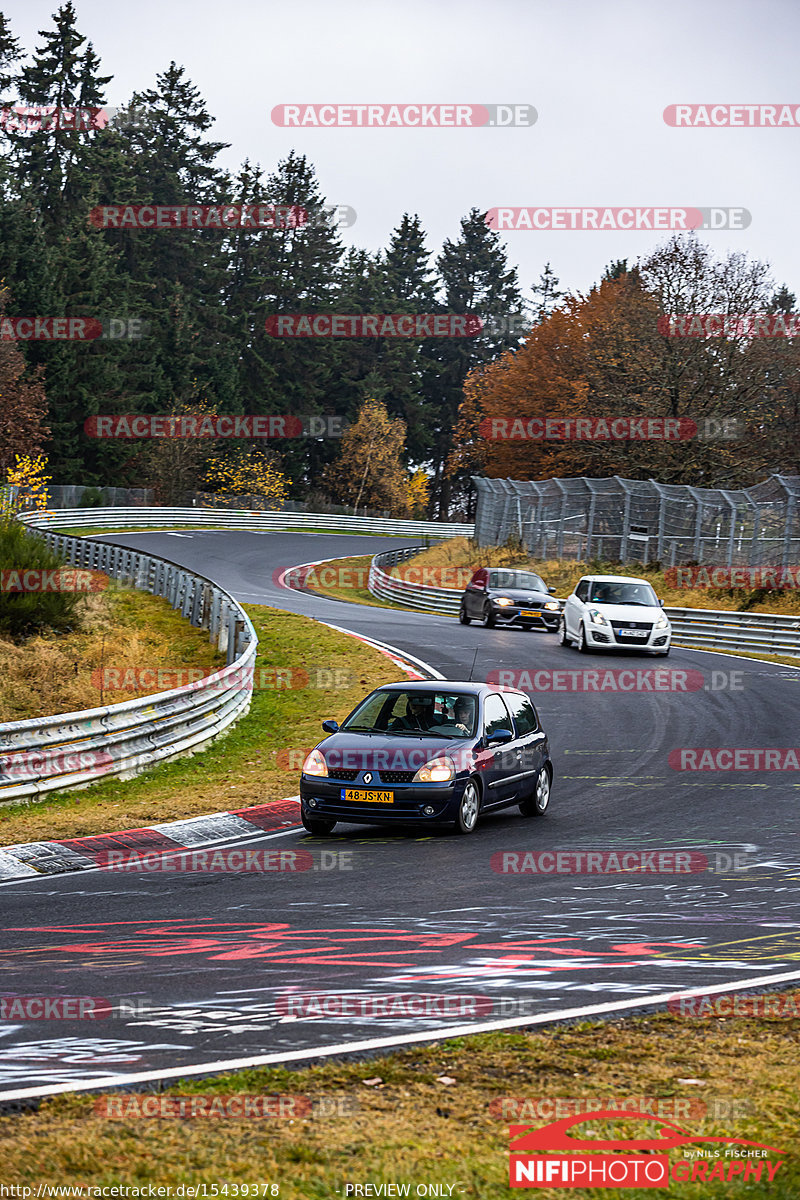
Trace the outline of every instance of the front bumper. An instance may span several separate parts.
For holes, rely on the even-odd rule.
[[[409,784],[395,785],[374,782],[368,787],[362,783],[351,783],[327,778],[309,777],[302,775],[300,786],[301,809],[308,817],[363,824],[420,822],[432,824],[454,820],[467,781],[466,777],[445,784],[423,785]],[[345,789],[389,791],[393,794],[392,804],[348,801],[344,799]]]
[[[661,628],[653,627],[646,638],[620,637],[619,632],[614,630],[610,625],[598,626],[587,622],[585,626],[587,643],[595,648],[647,650],[657,650],[664,651],[670,646],[672,633],[671,627]]]
[[[549,610],[511,606],[501,606],[492,602],[492,611],[498,624],[503,624],[519,626],[527,625],[545,629],[551,632],[557,631],[560,619],[560,610]]]

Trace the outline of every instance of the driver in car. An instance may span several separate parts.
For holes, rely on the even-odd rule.
[[[454,720],[457,728],[466,735],[470,734],[473,720],[473,704],[467,697],[461,697],[456,702],[454,706]]]
[[[412,695],[408,698],[406,715],[393,720],[390,728],[394,730],[407,730],[427,732],[431,729],[431,723],[432,709],[422,696]]]

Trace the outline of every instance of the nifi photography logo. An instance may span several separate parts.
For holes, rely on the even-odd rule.
[[[630,1122],[636,1120],[653,1123],[652,1114],[618,1110],[603,1110],[569,1117],[537,1128],[529,1125],[510,1125],[510,1186],[542,1188],[669,1188],[671,1181],[716,1185],[721,1182],[770,1183],[784,1163],[784,1151],[739,1138],[692,1134],[671,1122],[658,1123],[658,1134],[633,1139],[570,1136],[571,1127],[590,1121]],[[682,1156],[671,1164],[668,1152],[679,1149]]]

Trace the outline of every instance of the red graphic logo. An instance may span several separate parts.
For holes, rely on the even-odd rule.
[[[569,1129],[588,1120],[653,1121],[652,1115],[621,1110],[608,1110],[565,1118],[539,1128],[522,1125],[510,1125],[510,1187],[668,1188],[671,1181],[730,1181],[741,1175],[744,1181],[770,1182],[783,1164],[783,1150],[742,1139],[692,1134],[671,1122],[660,1125],[657,1136],[628,1139],[578,1138],[569,1135]],[[711,1157],[678,1161],[671,1168],[667,1151],[700,1143],[721,1147],[747,1147],[743,1150],[710,1151]],[[779,1155],[779,1162],[767,1160],[767,1154]],[[750,1157],[763,1159],[756,1163],[741,1161]],[[562,1152],[557,1154],[545,1153],[552,1150]]]

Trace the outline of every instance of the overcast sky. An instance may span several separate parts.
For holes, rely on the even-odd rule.
[[[232,143],[222,162],[234,171],[246,156],[270,172],[291,149],[310,157],[329,202],[352,206],[358,218],[343,240],[372,250],[384,247],[404,211],[419,213],[432,251],[459,234],[459,220],[474,206],[736,206],[752,214],[749,228],[700,234],[718,253],[733,249],[770,262],[776,280],[800,295],[800,240],[797,229],[799,128],[670,128],[662,113],[672,103],[787,104],[800,108],[797,56],[800,28],[798,0],[361,0],[290,0],[145,0],[115,4],[105,0],[75,0],[80,29],[94,44],[105,74],[113,74],[108,101],[122,104],[134,90],[154,86],[155,78],[174,59],[199,89],[216,121],[211,136]],[[278,103],[523,103],[535,106],[539,118],[532,127],[427,129],[340,128],[292,130],[273,125],[270,112]],[[526,293],[548,260],[565,288],[585,291],[615,258],[637,259],[665,239],[657,231],[513,231],[503,236]],[[0,6],[28,52],[38,43],[37,30],[50,26],[56,0],[0,0]]]

